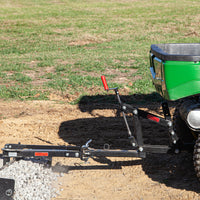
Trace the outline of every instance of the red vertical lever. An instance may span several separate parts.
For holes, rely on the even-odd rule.
[[[105,76],[101,76],[102,84],[103,82],[104,88],[105,90],[109,90],[109,88],[107,84],[107,82]]]

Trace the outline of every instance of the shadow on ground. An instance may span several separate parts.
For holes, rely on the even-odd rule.
[[[128,166],[141,165],[146,174],[153,180],[171,187],[191,191],[200,192],[200,184],[197,179],[194,170],[192,158],[192,153],[187,152],[183,152],[177,155],[163,154],[148,154],[146,159],[140,160],[111,162],[108,158],[96,158],[94,159],[102,165],[90,166],[67,166],[68,170],[112,169],[120,169],[124,166]],[[109,147],[113,149],[131,149],[131,147],[123,118],[119,115],[115,117],[102,117],[78,119],[70,121],[66,121],[61,123],[58,134],[62,139],[70,144],[80,146],[86,143],[89,139],[93,139],[89,147],[96,148],[100,148]],[[142,120],[143,133],[144,137],[144,142],[148,144],[168,144],[168,133],[166,128],[152,122],[146,120]],[[110,96],[109,103],[104,107],[105,103],[106,103],[104,98],[109,98],[102,96],[95,96],[93,97],[84,97],[80,100],[79,107],[81,111],[90,113],[95,109],[117,109],[117,105],[113,102],[113,96]],[[153,105],[158,105],[158,100],[150,104],[147,100],[143,103],[137,101],[137,97],[130,97],[133,98],[131,104],[139,105],[144,108]],[[133,130],[132,122],[132,118],[128,116],[128,120],[131,130]],[[144,96],[143,95],[143,99],[151,97]],[[174,103],[171,103],[172,107],[174,107]],[[126,96],[124,99],[129,97]]]
[[[79,109],[83,112],[93,113],[92,112],[93,110],[100,109],[117,109],[118,107],[118,102],[115,94],[109,94],[107,95],[103,95],[87,96],[83,96],[80,100],[78,106],[79,104]],[[137,107],[143,107],[150,108],[154,106],[154,110],[155,109],[159,108],[155,105],[159,105],[164,100],[159,94],[154,92],[154,93],[144,95],[144,94],[124,95],[120,95],[121,100],[125,103],[135,105],[137,105]]]

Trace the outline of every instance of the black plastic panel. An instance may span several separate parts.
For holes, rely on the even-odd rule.
[[[12,179],[8,179],[0,178],[0,200],[10,200],[14,199],[12,198],[14,193],[14,189],[15,181]]]
[[[168,44],[153,44],[152,43],[150,52],[158,58],[165,61],[191,61],[196,62],[200,61],[200,43],[170,43]]]

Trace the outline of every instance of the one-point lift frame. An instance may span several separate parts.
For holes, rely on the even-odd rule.
[[[179,139],[173,130],[173,126],[167,102],[162,103],[164,118],[158,116],[145,111],[139,109],[128,104],[122,102],[119,95],[118,88],[109,88],[106,81],[105,76],[101,76],[101,77],[105,90],[114,90],[119,103],[122,114],[125,122],[132,148],[129,150],[95,149],[89,147],[90,139],[86,144],[82,146],[63,146],[41,145],[26,145],[18,143],[19,144],[6,144],[2,150],[4,152],[1,156],[3,159],[3,165],[7,164],[12,157],[16,160],[27,158],[46,158],[50,164],[53,157],[68,157],[79,158],[86,161],[91,157],[134,157],[145,158],[147,153],[165,153],[172,152],[178,153],[179,149],[178,140]],[[143,139],[140,117],[153,121],[161,125],[168,127],[169,133],[169,145],[150,145],[144,144]],[[133,118],[134,132],[132,133],[129,126],[126,116],[126,114],[132,114]]]

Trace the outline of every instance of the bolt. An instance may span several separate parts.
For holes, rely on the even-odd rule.
[[[170,126],[172,126],[172,122],[170,120],[168,123],[168,126],[172,127]]]
[[[75,157],[79,157],[79,153],[75,153]]]
[[[139,151],[142,152],[143,151],[143,147],[139,147]]]
[[[126,106],[122,106],[122,109],[125,110],[126,110]]]
[[[175,154],[178,154],[180,152],[179,149],[175,149]]]
[[[106,143],[105,145],[104,143],[104,149],[110,149],[110,145]]]
[[[5,193],[7,197],[8,196],[12,196],[13,193],[11,189],[7,189]]]
[[[136,109],[134,109],[133,112],[133,114],[137,115],[138,114],[138,110]]]

